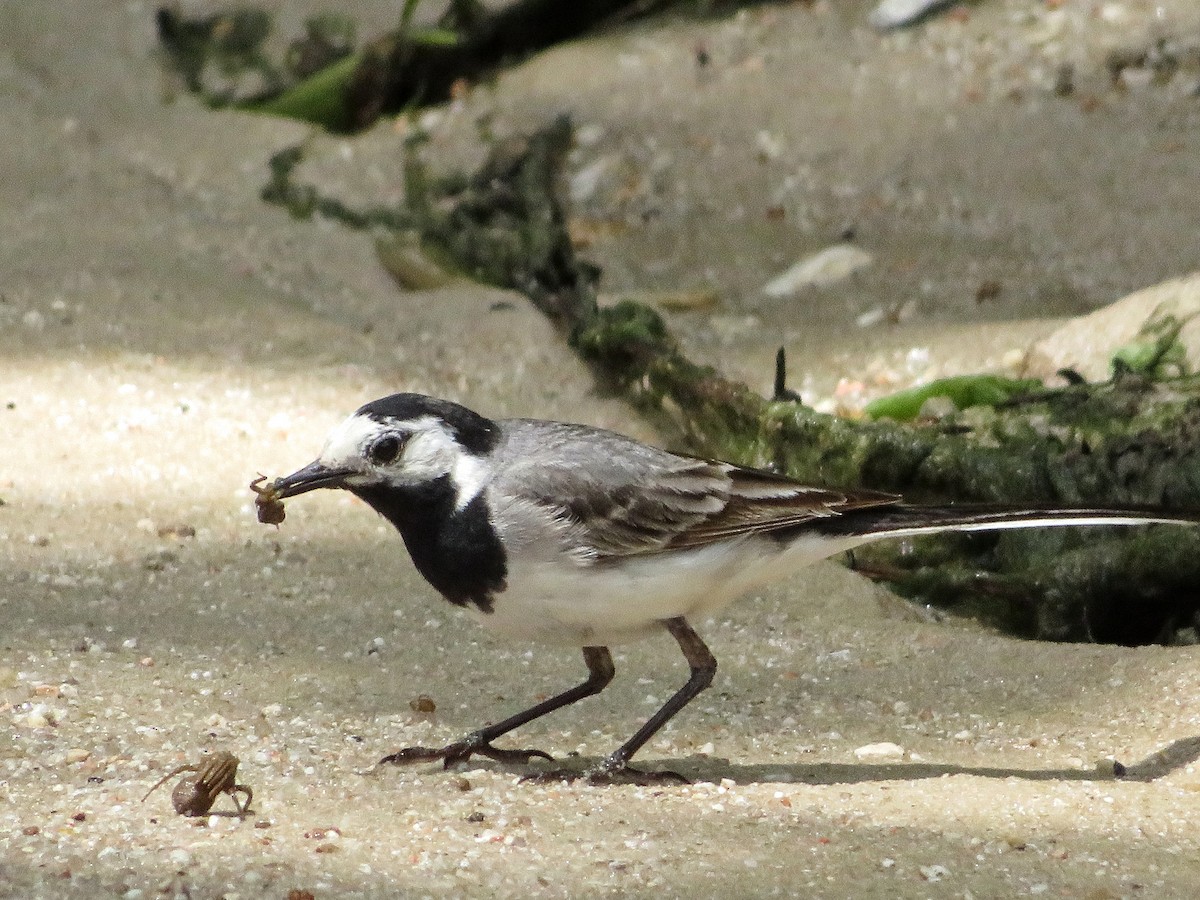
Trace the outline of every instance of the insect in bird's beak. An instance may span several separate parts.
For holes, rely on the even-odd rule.
[[[314,461],[293,473],[276,479],[271,485],[275,498],[281,500],[321,488],[335,488],[344,486],[345,479],[355,473],[349,469],[327,467],[318,461]]]
[[[248,487],[255,495],[256,516],[260,522],[277,526],[285,520],[286,514],[282,500],[320,488],[345,487],[345,479],[354,473],[350,469],[329,467],[316,461],[287,476],[279,478],[263,486],[266,476],[260,474]]]

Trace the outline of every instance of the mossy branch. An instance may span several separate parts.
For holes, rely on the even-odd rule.
[[[459,80],[476,81],[499,69],[506,61],[517,60],[624,16],[642,15],[668,0],[520,0],[492,9],[474,0],[450,0],[437,27],[416,27],[412,22],[415,2],[405,0],[400,26],[355,47],[354,23],[342,14],[316,16],[308,21],[305,35],[290,42],[282,60],[271,60],[264,49],[273,24],[267,11],[251,7],[232,8],[210,15],[187,17],[167,5],[155,11],[159,40],[167,63],[180,77],[186,89],[203,97],[208,103],[304,120],[340,133],[369,127],[380,115],[399,112],[414,105],[443,102]]]
[[[1200,508],[1200,375],[1164,379],[1123,367],[1112,381],[1046,390],[1032,384],[1006,385],[990,401],[931,421],[849,420],[819,413],[793,400],[777,381],[777,399],[766,399],[683,355],[658,312],[628,300],[604,309],[596,305],[597,268],[576,255],[568,234],[561,172],[572,129],[564,118],[530,136],[498,145],[480,171],[468,177],[432,180],[414,152],[406,178],[409,196],[404,210],[351,211],[294,181],[294,158],[274,168],[268,200],[300,199],[302,212],[332,214],[355,227],[402,221],[461,270],[489,283],[522,291],[554,322],[593,369],[602,388],[626,398],[661,427],[675,445],[696,453],[772,468],[815,483],[889,490],[917,499],[1048,504],[1135,504],[1161,507]],[[1130,532],[1057,530],[928,540],[899,547],[877,546],[855,556],[865,571],[909,593],[948,604],[1029,636],[1124,642],[1195,640],[1200,600],[1192,586],[1200,582],[1200,536],[1165,528]],[[977,385],[955,384],[961,397],[975,396]]]

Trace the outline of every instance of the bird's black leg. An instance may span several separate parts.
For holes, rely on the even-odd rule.
[[[663,621],[665,627],[678,643],[690,667],[691,673],[687,682],[627,741],[611,754],[595,769],[587,773],[588,779],[595,783],[614,781],[642,783],[667,780],[687,783],[687,779],[673,772],[641,772],[628,766],[629,759],[673,717],[711,684],[717,668],[717,661],[705,643],[681,616]]]
[[[446,769],[477,754],[505,763],[527,763],[534,757],[553,759],[546,753],[537,749],[509,750],[493,747],[491,741],[527,723],[603,690],[613,679],[615,670],[610,652],[606,646],[583,647],[583,656],[589,672],[587,679],[579,685],[499,722],[474,731],[461,740],[441,748],[410,747],[402,749],[381,759],[380,764],[406,764],[442,760]]]
[[[682,617],[663,620],[663,625],[677,641],[691,669],[690,678],[633,736],[596,767],[583,773],[560,771],[540,774],[532,777],[539,781],[582,777],[595,784],[621,783],[648,784],[666,782],[687,783],[687,779],[677,773],[669,771],[647,772],[628,766],[628,760],[674,716],[711,684],[717,667],[717,661],[705,643]]]

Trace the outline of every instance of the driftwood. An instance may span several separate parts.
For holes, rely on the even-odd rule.
[[[1111,381],[1007,394],[995,406],[976,406],[929,422],[855,421],[822,414],[794,400],[780,371],[774,398],[766,398],[683,356],[658,312],[628,300],[602,310],[596,303],[597,268],[577,256],[567,233],[567,216],[560,184],[571,128],[564,118],[526,138],[499,144],[478,174],[433,180],[413,152],[404,211],[351,212],[295,181],[296,154],[276,163],[268,196],[304,215],[324,209],[354,227],[401,222],[460,270],[489,283],[523,291],[557,326],[595,372],[600,386],[624,397],[656,423],[675,446],[696,453],[769,468],[830,486],[860,486],[934,500],[1200,507],[1200,376],[1162,378],[1125,369]],[[1182,528],[1146,529],[1062,529],[929,539],[857,552],[854,565],[913,597],[977,615],[1020,635],[1127,643],[1197,641],[1200,535]]]

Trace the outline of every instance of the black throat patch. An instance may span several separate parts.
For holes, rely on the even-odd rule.
[[[493,612],[493,597],[506,589],[507,564],[505,551],[489,519],[489,509],[482,495],[475,496],[461,511],[454,508],[456,495],[450,476],[443,476],[431,482],[412,488],[374,486],[350,489],[397,528],[415,565],[424,578],[450,602],[462,606],[473,604],[485,613]]]

